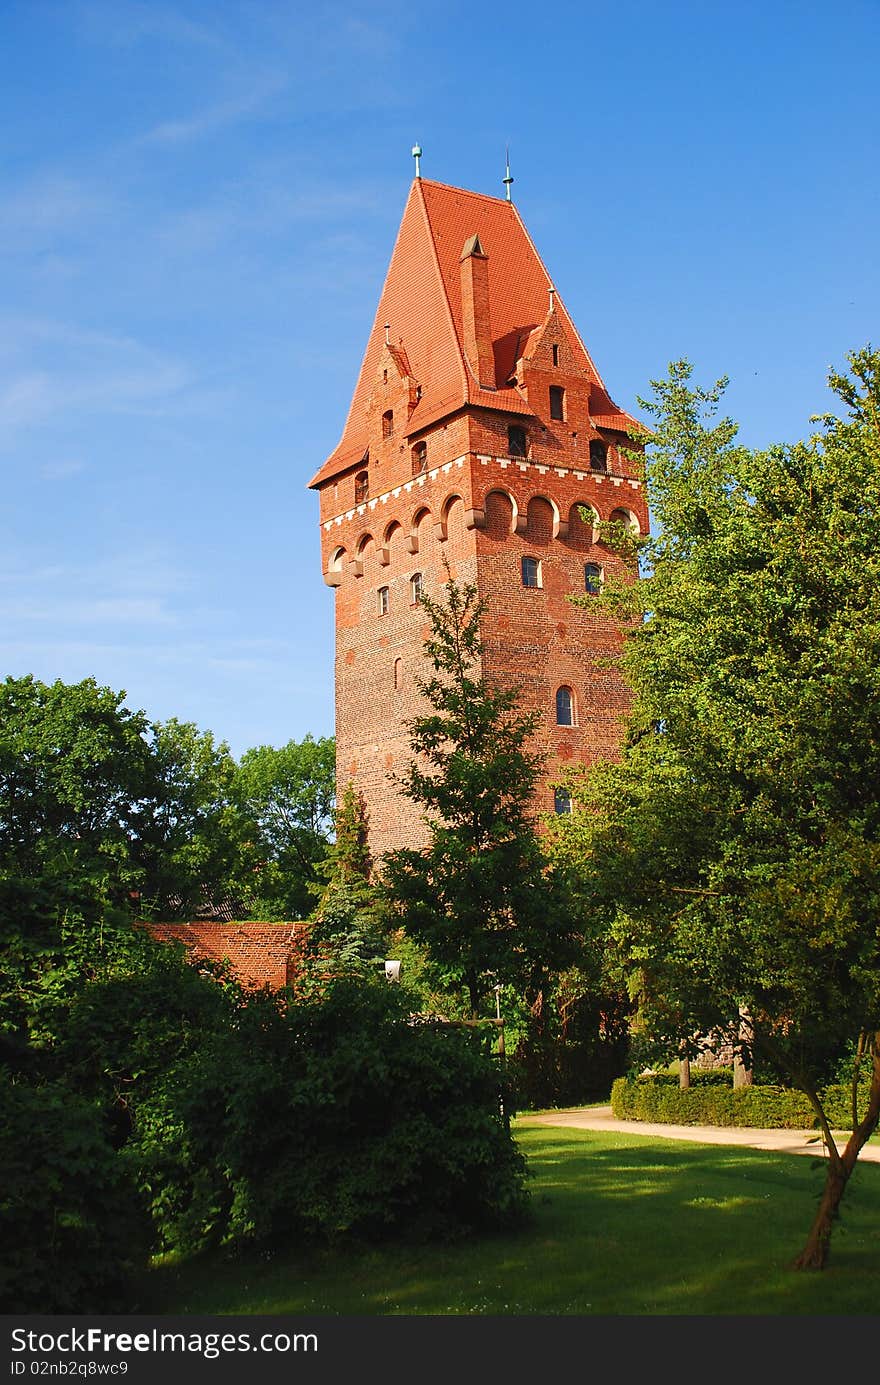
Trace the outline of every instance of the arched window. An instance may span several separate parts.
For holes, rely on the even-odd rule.
[[[358,472],[355,478],[355,489],[354,493],[355,503],[358,504],[365,502],[368,498],[369,494],[369,476],[367,471]]]
[[[554,810],[557,815],[570,815],[572,812],[572,802],[571,797],[568,791],[562,788],[556,788],[554,792]]]
[[[602,570],[599,565],[592,563],[587,563],[584,568],[584,576],[585,590],[588,594],[597,595],[601,593],[602,577]]]
[[[525,428],[519,425],[510,425],[507,430],[508,434],[508,455],[511,457],[526,457],[527,453],[527,441]]]
[[[410,580],[411,596],[411,603],[416,604],[421,600],[423,589],[423,580],[422,573],[418,572],[413,575]]]
[[[571,688],[567,686],[561,686],[556,692],[556,721],[558,725],[571,726],[575,725],[574,710],[574,696]]]
[[[592,471],[605,473],[607,470],[607,447],[601,440],[593,439],[590,443],[590,467]]]
[[[537,558],[531,557],[523,557],[521,561],[522,584],[526,587],[537,588],[541,587],[541,579],[540,562]]]
[[[427,469],[427,443],[422,441],[415,444],[412,450],[412,475],[414,476],[425,473]]]
[[[392,438],[394,431],[393,410],[387,410],[382,415],[382,434],[383,438]]]
[[[402,659],[398,657],[394,659],[393,670],[393,686],[395,691],[400,691],[402,682]]]
[[[388,615],[390,601],[389,594],[389,590],[388,586],[383,586],[378,589],[378,612],[380,616]]]

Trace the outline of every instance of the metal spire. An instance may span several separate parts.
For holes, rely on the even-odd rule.
[[[509,152],[509,145],[506,148],[506,175],[503,180],[506,191],[505,195],[508,202],[512,201],[510,187],[514,180],[510,173]]]
[[[419,144],[417,142],[412,148],[412,155],[415,160],[415,177],[419,180],[421,176],[420,169],[420,158],[422,154],[422,150]]]

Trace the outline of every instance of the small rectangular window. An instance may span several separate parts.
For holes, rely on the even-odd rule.
[[[378,610],[380,616],[387,615],[389,610],[389,589],[386,585],[378,589]]]
[[[517,425],[510,425],[508,428],[508,455],[511,457],[526,457],[527,453],[527,441],[525,428]]]
[[[599,565],[591,563],[585,565],[584,571],[585,583],[585,590],[588,594],[597,595],[601,593],[602,571]]]
[[[530,557],[523,557],[521,563],[522,583],[525,587],[538,588],[540,585],[540,563],[536,558]]]
[[[416,604],[420,601],[423,589],[423,581],[421,573],[415,573],[410,580],[411,592],[411,603]]]
[[[552,349],[552,362],[554,366],[558,366],[559,362],[559,349],[558,344],[553,344]]]
[[[550,386],[549,392],[550,400],[550,415],[553,420],[564,420],[564,396],[565,392],[563,388],[559,386]]]
[[[557,788],[554,792],[554,810],[557,815],[567,815],[572,813],[572,803],[570,794],[565,789]]]

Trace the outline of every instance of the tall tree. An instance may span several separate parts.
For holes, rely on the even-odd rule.
[[[750,1022],[749,1046],[810,1098],[828,1153],[825,1192],[797,1266],[822,1268],[846,1183],[880,1115],[880,431],[880,354],[867,350],[849,355],[850,373],[829,376],[845,416],[822,415],[820,432],[805,442],[757,452],[738,444],[733,423],[714,418],[726,381],[709,390],[690,388],[692,367],[678,361],[644,406],[654,418],[646,474],[657,533],[642,546],[646,580],[607,598],[623,614],[644,616],[627,638],[623,665],[636,697],[622,760],[594,771],[582,792],[582,809],[567,827],[569,857],[580,864],[589,909],[606,920],[647,1024],[676,1053],[699,1035],[734,1033],[742,1015]],[[858,1054],[853,1089],[853,1133],[842,1150],[835,1145],[818,1089],[830,1059],[849,1046]]]
[[[421,597],[432,628],[424,648],[435,672],[417,686],[431,710],[411,721],[409,730],[414,757],[401,781],[404,793],[423,810],[430,838],[423,850],[401,849],[388,854],[382,866],[392,905],[406,933],[427,948],[430,958],[442,968],[450,988],[465,988],[473,1014],[479,1014],[494,983],[513,985],[519,992],[536,995],[552,973],[573,958],[575,947],[570,911],[558,875],[549,867],[532,816],[532,800],[542,762],[531,746],[538,714],[519,712],[517,689],[492,687],[481,673],[480,607],[475,587],[447,581],[445,604]]]
[[[303,918],[313,909],[320,878],[319,866],[330,845],[335,792],[335,739],[306,737],[300,742],[293,740],[279,748],[264,745],[247,750],[239,762],[235,786],[236,801],[256,825],[262,867],[257,878],[257,891],[272,917]]]

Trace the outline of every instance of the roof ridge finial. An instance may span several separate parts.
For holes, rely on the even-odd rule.
[[[552,314],[555,310],[555,299],[556,291],[554,286],[550,283],[549,288],[549,310]]]
[[[385,338],[385,344],[390,347],[390,323],[384,324]]]
[[[419,144],[417,143],[412,146],[412,155],[415,160],[415,175],[416,179],[421,179],[420,166],[420,159],[422,154],[422,150]]]
[[[510,173],[509,152],[509,144],[506,148],[506,175],[502,181],[504,183],[506,191],[506,201],[511,202],[511,185],[514,180]]]

